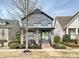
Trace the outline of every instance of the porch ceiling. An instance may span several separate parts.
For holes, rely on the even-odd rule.
[[[29,28],[29,30],[36,30],[34,29],[43,30],[50,30],[55,28]]]

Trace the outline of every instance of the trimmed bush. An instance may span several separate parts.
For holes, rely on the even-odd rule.
[[[11,49],[18,49],[19,47],[19,43],[12,42],[14,43],[10,43],[10,45],[9,45]]]
[[[30,48],[35,48],[35,44],[33,42],[30,46]]]
[[[66,34],[64,35],[62,40],[64,41],[62,42],[70,42],[70,35]]]
[[[54,39],[54,43],[61,43],[61,38],[59,36],[55,36]]]
[[[68,43],[64,42],[62,42],[60,43],[66,45]]]
[[[20,49],[24,49],[25,47],[25,45],[23,44],[19,46]]]
[[[54,45],[53,43],[53,47],[56,49],[66,49],[66,46],[62,44],[55,43]]]
[[[40,49],[41,47],[41,43],[40,39],[37,45],[35,40],[29,40],[28,44],[29,42],[29,48],[34,49],[35,48],[36,49]]]

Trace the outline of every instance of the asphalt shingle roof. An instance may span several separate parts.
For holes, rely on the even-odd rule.
[[[63,29],[64,29],[64,27],[75,17],[78,13],[79,15],[79,12],[78,12],[73,16],[57,16],[56,18],[59,22]]]
[[[5,23],[5,25],[0,25],[0,28],[12,28],[16,27],[19,23],[18,22],[17,20],[8,20],[0,19],[0,23]],[[15,25],[16,25],[16,26],[15,26]]]
[[[59,22],[63,29],[65,26],[66,25],[71,21],[73,16],[59,16],[55,18],[59,21]]]

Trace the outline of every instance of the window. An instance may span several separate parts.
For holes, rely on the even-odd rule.
[[[76,29],[75,28],[71,28],[70,30],[69,28],[69,34],[73,35],[74,33],[75,35],[75,31]]]
[[[28,26],[33,26],[33,21],[29,21],[28,24]]]
[[[4,37],[5,33],[5,30],[2,30],[2,34]]]
[[[42,21],[41,24],[43,26],[48,26],[48,22],[46,21]]]

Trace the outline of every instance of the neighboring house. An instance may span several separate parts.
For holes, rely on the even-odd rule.
[[[32,39],[36,40],[39,39],[43,41],[47,41],[48,42],[52,40],[50,39],[54,39],[51,37],[55,36],[53,34],[54,27],[53,18],[49,16],[45,13],[38,9],[35,9],[34,11],[29,14],[28,19],[28,27],[29,31],[28,34],[29,40]],[[25,24],[26,22],[26,16],[23,21]],[[27,24],[23,25],[26,26],[26,25]]]
[[[72,40],[73,39],[77,39],[77,38],[79,35],[79,12],[77,13],[73,16],[60,16],[56,17],[55,22],[55,26],[54,35],[58,35],[62,38],[64,34],[69,34]]]
[[[0,19],[0,43],[2,40],[6,40],[8,42],[4,42],[4,46],[8,46],[9,42],[14,39],[15,39],[17,31],[19,31],[19,24],[17,20],[6,20]]]

